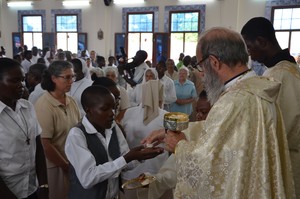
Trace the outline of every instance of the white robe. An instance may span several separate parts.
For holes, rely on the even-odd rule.
[[[152,120],[148,125],[144,125],[143,121],[144,113],[142,105],[141,105],[127,109],[121,123],[126,133],[126,139],[128,143],[130,149],[141,145],[140,141],[150,134],[154,130],[156,130],[164,128],[163,123],[163,118],[165,113],[168,113],[160,108],[159,112],[159,116]],[[146,160],[141,164],[134,169],[123,173],[123,179],[128,180],[137,177],[142,173],[147,172],[153,174],[157,173],[160,168],[168,157],[168,153],[164,151],[164,153],[152,159]]]

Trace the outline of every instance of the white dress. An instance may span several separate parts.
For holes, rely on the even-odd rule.
[[[143,120],[143,115],[144,113],[142,105],[138,105],[140,106],[130,108],[126,111],[121,123],[126,133],[126,139],[128,143],[130,149],[140,145],[140,141],[147,136],[154,130],[165,128],[163,126],[163,118],[165,113],[168,113],[160,108],[159,112],[159,116],[152,120],[148,125],[144,125]],[[160,155],[152,159],[147,160],[132,170],[123,173],[123,179],[128,180],[136,177],[140,175],[141,173],[148,172],[152,174],[156,174],[164,163],[168,157],[168,153],[166,151]]]

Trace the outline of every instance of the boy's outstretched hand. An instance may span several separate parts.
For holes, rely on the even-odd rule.
[[[164,152],[164,149],[160,147],[154,147],[146,148],[142,145],[137,147],[136,147],[132,149],[125,155],[124,154],[124,158],[127,163],[133,160],[144,160],[153,158],[160,154]]]

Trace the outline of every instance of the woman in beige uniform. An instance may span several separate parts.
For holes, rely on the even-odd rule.
[[[64,151],[65,142],[69,131],[80,119],[80,114],[76,102],[70,97],[66,95],[75,79],[75,77],[72,64],[65,61],[56,61],[49,65],[49,69],[45,71],[41,85],[43,89],[48,90],[38,100],[35,105],[38,120],[42,128],[41,138],[47,161],[47,167],[49,186],[49,199],[63,199],[67,198],[68,184],[68,174],[69,164]]]

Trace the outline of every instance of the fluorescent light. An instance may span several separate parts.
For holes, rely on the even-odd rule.
[[[199,2],[199,0],[178,0],[176,1],[183,2]],[[202,1],[200,2],[202,3],[207,2],[211,2],[216,0],[204,0]],[[221,1],[223,0],[219,0],[217,1]]]
[[[144,3],[145,0],[113,0],[113,3],[116,4],[131,4]]]
[[[7,2],[7,6],[10,7],[28,7],[32,6],[32,2],[30,1],[15,1],[11,2]]]
[[[71,1],[65,0],[67,1],[63,1],[63,6],[88,6],[90,4],[89,0],[80,1],[80,0],[75,1]]]

